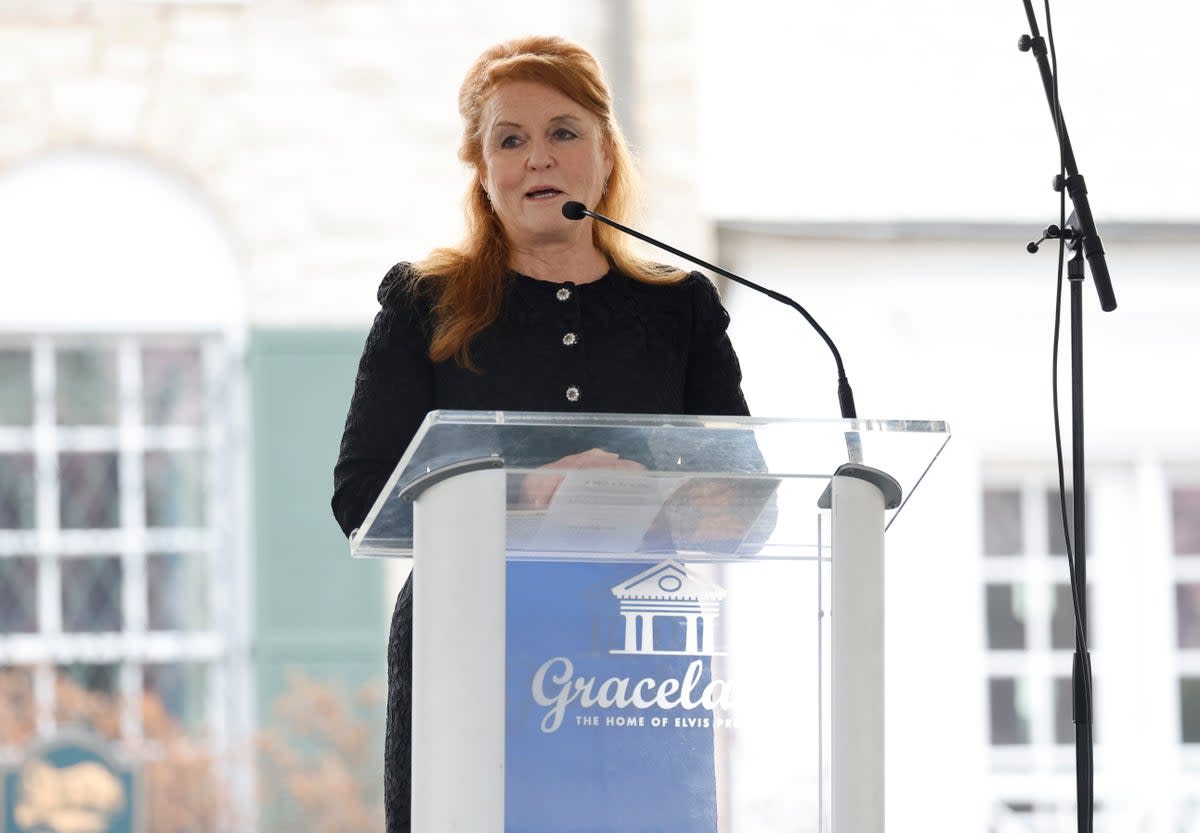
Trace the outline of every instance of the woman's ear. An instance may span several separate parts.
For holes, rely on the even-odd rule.
[[[491,194],[488,192],[486,180],[485,172],[482,168],[477,171],[477,180],[478,186],[490,203],[491,201]]]

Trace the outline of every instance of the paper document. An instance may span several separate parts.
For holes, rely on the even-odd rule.
[[[636,552],[664,504],[679,484],[679,480],[597,471],[573,471],[565,474],[530,541],[530,548],[541,550],[608,552]]]

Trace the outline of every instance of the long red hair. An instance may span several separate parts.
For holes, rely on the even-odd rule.
[[[596,116],[614,162],[605,193],[594,210],[628,225],[637,211],[638,193],[634,160],[613,113],[612,96],[596,59],[583,47],[558,37],[527,37],[498,44],[482,54],[469,71],[459,92],[459,111],[465,123],[459,157],[477,172],[483,171],[482,116],[486,102],[500,84],[515,81],[531,81],[551,86]],[[416,265],[416,282],[433,288],[435,321],[429,356],[434,361],[453,359],[464,367],[473,368],[469,353],[470,341],[499,317],[506,289],[502,279],[509,269],[510,245],[501,223],[491,207],[479,176],[474,176],[465,199],[467,234],[459,246],[436,249]],[[687,274],[678,268],[654,264],[635,255],[625,234],[592,220],[593,243],[618,269],[636,280],[652,283],[668,283],[680,281]]]

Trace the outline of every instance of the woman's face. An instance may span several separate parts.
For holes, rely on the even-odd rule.
[[[599,200],[612,167],[612,159],[596,117],[556,89],[534,82],[519,81],[506,83],[497,88],[485,106],[482,128],[483,168],[479,177],[512,244],[522,246],[578,240],[586,225],[562,217],[562,204],[575,199],[591,209]]]

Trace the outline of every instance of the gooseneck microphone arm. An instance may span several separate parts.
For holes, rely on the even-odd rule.
[[[586,216],[595,219],[652,245],[721,275],[735,282],[755,290],[793,308],[803,316],[829,347],[835,361],[838,375],[838,399],[842,418],[853,419],[857,418],[852,390],[847,379],[840,354],[831,338],[810,314],[796,301],[778,292],[764,287],[630,228],[607,217],[587,209],[583,204],[576,201],[569,201],[563,205],[562,212],[567,219],[579,221]]]

